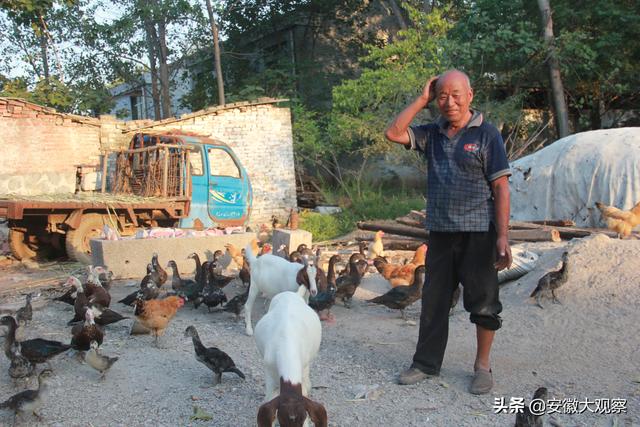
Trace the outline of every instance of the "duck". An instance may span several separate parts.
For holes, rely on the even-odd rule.
[[[152,262],[153,270],[158,273],[156,274],[158,275],[157,280],[154,281],[159,288],[167,282],[168,276],[167,272],[163,269],[159,263],[158,259],[158,255],[157,253],[153,253],[152,258]]]
[[[71,331],[72,336],[71,345],[75,350],[82,351],[89,351],[91,341],[97,341],[100,346],[102,344],[104,337],[104,332],[102,328],[95,323],[93,311],[87,307],[85,310],[85,321],[83,325],[74,325]]]
[[[243,286],[249,286],[251,277],[250,272],[250,267],[245,255],[243,255],[243,265],[239,272],[239,275],[238,275],[242,282]]]
[[[74,317],[66,324],[70,325],[84,320],[85,308],[89,306],[89,301],[80,282],[75,276],[69,279],[73,280],[74,284],[78,289],[74,303]]]
[[[5,355],[11,359],[10,355],[18,353],[28,360],[32,364],[46,363],[51,358],[71,348],[71,346],[57,341],[49,340],[38,338],[21,341],[16,341],[15,334],[17,327],[17,321],[11,316],[5,316],[0,319],[0,325],[8,326],[8,331],[5,337],[4,348]]]
[[[309,306],[317,312],[321,320],[326,320],[332,323],[336,320],[330,312],[331,307],[335,304],[335,300],[337,288],[336,281],[335,265],[339,262],[341,262],[341,256],[336,254],[330,257],[326,279],[326,285],[325,290],[320,290],[320,286],[318,284],[318,293],[314,296],[309,296]],[[326,314],[322,313],[326,310]]]
[[[105,271],[99,274],[98,277],[100,283],[103,288],[108,292],[110,291],[113,281],[114,275],[114,273],[106,268],[105,267]]]
[[[202,363],[210,369],[215,374],[214,379],[214,385],[220,384],[223,372],[231,372],[237,374],[240,378],[245,379],[245,375],[238,369],[230,356],[223,351],[215,347],[205,347],[202,343],[195,327],[192,325],[185,328],[185,337],[191,337],[193,342],[196,360]]]
[[[18,346],[11,346],[6,349],[6,355],[10,361],[10,365],[8,371],[10,377],[15,380],[21,378],[25,378],[30,377],[33,373],[35,369],[35,365],[28,360],[28,359],[21,355],[20,350]]]
[[[354,262],[350,262],[350,271],[349,275],[341,276],[336,279],[336,285],[337,289],[336,293],[336,297],[341,299],[346,308],[351,308],[351,300],[357,288],[360,284],[365,271],[366,271],[368,264],[366,260],[361,259]]]
[[[25,390],[14,395],[0,404],[0,409],[11,409],[14,413],[14,425],[16,423],[18,416],[31,412],[38,420],[42,420],[42,418],[37,411],[40,407],[48,391],[46,381],[53,373],[51,369],[43,369],[38,376],[38,389],[34,390]]]
[[[173,272],[172,283],[171,282],[172,288],[176,293],[176,294],[182,297],[188,301],[194,300],[202,290],[202,288],[196,281],[189,279],[181,279],[178,268],[176,263],[174,260],[170,260],[166,268],[172,268]]]
[[[85,356],[85,362],[90,366],[96,370],[101,373],[100,379],[103,380],[107,372],[115,362],[120,359],[117,357],[110,357],[100,354],[98,349],[99,345],[97,341],[93,340],[90,343],[90,347]]]
[[[424,265],[419,265],[414,271],[414,277],[413,284],[409,286],[398,286],[393,288],[386,293],[370,300],[368,302],[376,304],[380,304],[392,309],[399,309],[403,320],[407,321],[404,311],[404,309],[421,298],[425,277],[425,272],[426,270]]]
[[[240,314],[244,308],[248,297],[250,285],[250,283],[246,290],[242,293],[235,296],[230,300],[223,306],[223,311],[234,313],[236,321],[238,321]]]
[[[352,262],[354,263],[360,260],[367,260],[367,255],[366,257],[365,251],[368,245],[366,241],[360,241],[358,244],[358,252],[355,252],[350,256],[346,266],[339,274],[339,276],[345,276],[349,275]]]
[[[129,317],[123,316],[115,311],[108,308],[105,308],[97,304],[91,304],[90,309],[93,313],[95,322],[97,325],[104,326],[111,324],[116,323],[122,320],[129,319]]]
[[[226,295],[222,289],[214,284],[215,280],[213,280],[209,277],[208,283],[206,285],[194,300],[194,307],[197,309],[201,304],[205,304],[209,312],[212,307],[215,307],[224,303],[228,301]],[[210,277],[214,273],[210,270],[209,275]]]
[[[65,293],[60,296],[52,299],[55,301],[59,301],[70,305],[74,305],[77,291],[81,288],[81,283],[79,288],[75,286],[74,276],[70,276],[65,283],[65,285],[69,285],[70,287]],[[79,280],[77,283],[80,283]]]
[[[202,283],[203,279],[203,273],[202,264],[200,258],[198,254],[194,252],[194,253],[189,254],[187,258],[189,259],[193,259],[195,262],[195,275],[194,280],[198,283]]]
[[[216,262],[210,262],[209,266],[207,278],[208,283],[219,288],[223,288],[236,278],[233,276],[225,276],[220,272],[222,268],[217,266]]]
[[[33,293],[26,294],[26,301],[25,306],[21,307],[16,313],[16,319],[19,324],[26,324],[32,320],[32,307],[31,303]]]

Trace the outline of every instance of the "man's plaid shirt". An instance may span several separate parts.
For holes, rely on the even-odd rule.
[[[502,137],[497,129],[492,125],[483,121],[482,114],[474,111],[471,119],[467,126],[450,139],[446,133],[448,122],[442,117],[435,123],[409,127],[410,148],[420,152],[426,157],[428,169],[427,184],[427,211],[426,226],[428,230],[444,232],[465,232],[488,231],[490,222],[495,222],[495,211],[490,182],[500,177],[511,175]]]

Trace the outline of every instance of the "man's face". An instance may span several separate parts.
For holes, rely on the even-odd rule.
[[[466,80],[463,76],[455,75],[445,76],[443,81],[438,81],[436,88],[436,100],[440,113],[450,122],[455,124],[464,120],[467,116],[471,102],[473,98],[473,91],[468,85]]]

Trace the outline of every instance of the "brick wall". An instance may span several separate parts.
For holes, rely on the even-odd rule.
[[[13,98],[0,98],[0,149],[3,153],[0,157],[0,194],[19,194],[23,195],[64,193],[73,192],[75,188],[76,165],[93,165],[99,163],[99,143],[100,121],[92,118],[57,113],[55,110]]]
[[[96,119],[58,113],[51,109],[11,98],[0,98],[0,144],[3,154],[0,158],[0,195],[11,193],[25,195],[73,192],[75,188],[75,164],[99,164],[99,148],[125,148],[134,133],[149,130],[180,130],[218,139],[229,145],[241,160],[250,177],[254,194],[251,224],[269,222],[272,213],[284,218],[290,207],[296,206],[296,198],[290,110],[276,105],[276,100],[269,99],[260,101],[231,104],[160,121],[120,121],[111,116],[104,116]]]

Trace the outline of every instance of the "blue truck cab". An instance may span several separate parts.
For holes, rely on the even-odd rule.
[[[161,134],[136,134],[132,140],[130,148],[135,149],[154,145],[159,143],[185,145],[189,147],[189,172],[190,178],[186,183],[191,186],[186,193],[191,195],[187,215],[179,219],[178,227],[183,228],[244,226],[248,223],[251,211],[252,201],[252,189],[248,174],[237,156],[227,144],[211,138],[179,132],[165,132]]]

